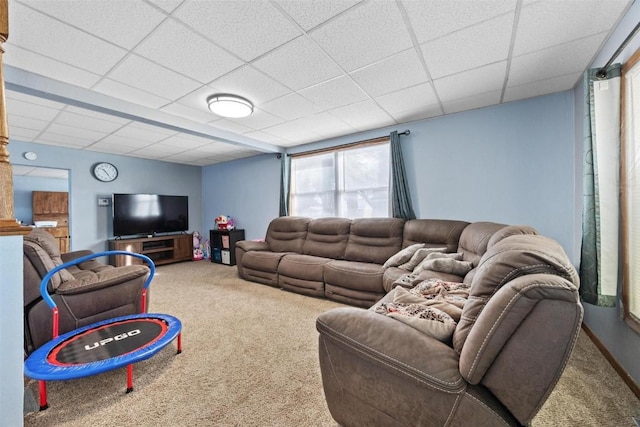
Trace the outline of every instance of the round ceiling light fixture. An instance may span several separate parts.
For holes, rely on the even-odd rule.
[[[240,118],[249,116],[253,111],[253,104],[246,99],[235,95],[227,94],[216,94],[207,98],[208,107],[214,114],[225,117],[234,118]]]

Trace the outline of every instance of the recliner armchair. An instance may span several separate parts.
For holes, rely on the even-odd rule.
[[[492,239],[473,274],[469,295],[452,336],[446,343],[434,338],[404,323],[368,309],[346,307],[329,310],[317,318],[320,364],[326,401],[333,417],[341,426],[527,426],[549,396],[565,367],[578,335],[583,313],[578,294],[579,279],[575,270],[560,245],[551,239],[536,235],[515,235],[501,239]],[[376,304],[383,304],[392,297],[393,290]]]
[[[141,299],[144,283],[149,273],[149,268],[142,265],[115,267],[104,264],[94,259],[63,270],[53,276],[48,285],[48,291],[59,308],[59,333],[61,334],[98,321],[141,312]],[[52,339],[52,311],[43,300],[40,291],[40,283],[47,272],[56,266],[93,252],[84,250],[60,254],[58,244],[54,237],[45,231],[37,228],[24,237],[23,250],[24,331],[25,354],[29,354]]]

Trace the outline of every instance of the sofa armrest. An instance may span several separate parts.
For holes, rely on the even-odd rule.
[[[63,282],[56,290],[55,294],[66,295],[70,295],[86,293],[101,289],[119,285],[123,283],[142,278],[143,282],[149,273],[149,268],[142,265],[132,265],[105,269],[96,273],[86,272],[90,274],[83,274],[80,278]]]
[[[69,262],[83,256],[93,254],[93,251],[89,250],[77,250],[79,251],[74,251],[61,254],[61,258],[64,263]]]
[[[252,251],[266,251],[270,250],[268,243],[264,241],[259,241],[243,240],[236,243],[236,248],[242,248],[245,252]]]
[[[457,353],[449,346],[399,321],[368,310],[351,307],[331,309],[317,318],[316,327],[322,337],[350,353],[355,353],[357,357],[399,376],[418,382],[427,387],[448,393],[456,393],[464,389],[465,383],[459,372],[458,365],[459,358]]]

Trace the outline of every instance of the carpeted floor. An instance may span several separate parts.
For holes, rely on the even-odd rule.
[[[126,370],[122,369],[83,379],[48,383],[50,409],[27,414],[24,420],[26,426],[335,426],[324,401],[318,361],[315,319],[322,312],[342,304],[300,295],[239,279],[235,268],[201,261],[160,266],[151,287],[151,311],[172,314],[183,322],[183,353],[176,356],[174,343],[150,359],[134,366],[134,393],[125,394]],[[622,381],[586,335],[582,333],[567,369],[550,398],[534,420],[532,426],[635,426],[631,417],[640,415],[640,403]],[[26,380],[27,387],[37,397],[37,381]]]

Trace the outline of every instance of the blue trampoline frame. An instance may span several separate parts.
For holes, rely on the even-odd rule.
[[[27,359],[24,364],[24,372],[28,377],[39,380],[40,394],[40,410],[48,408],[46,392],[46,380],[70,380],[94,375],[122,367],[127,366],[127,392],[133,391],[132,368],[134,363],[150,358],[176,338],[178,339],[178,345],[177,354],[181,353],[181,330],[182,326],[180,320],[173,316],[156,313],[145,313],[146,305],[146,292],[155,274],[155,265],[151,259],[145,255],[126,251],[104,251],[83,256],[57,266],[48,272],[43,278],[40,285],[40,292],[44,300],[53,311],[53,336],[52,340],[35,350]],[[70,331],[58,337],[58,307],[48,292],[48,284],[54,274],[63,269],[95,258],[112,255],[121,255],[139,258],[147,263],[150,271],[142,289],[141,313],[104,320]],[[107,325],[137,319],[156,319],[166,322],[167,330],[157,339],[131,352],[102,360],[80,364],[58,365],[49,362],[48,357],[51,352],[63,343],[80,334]]]

